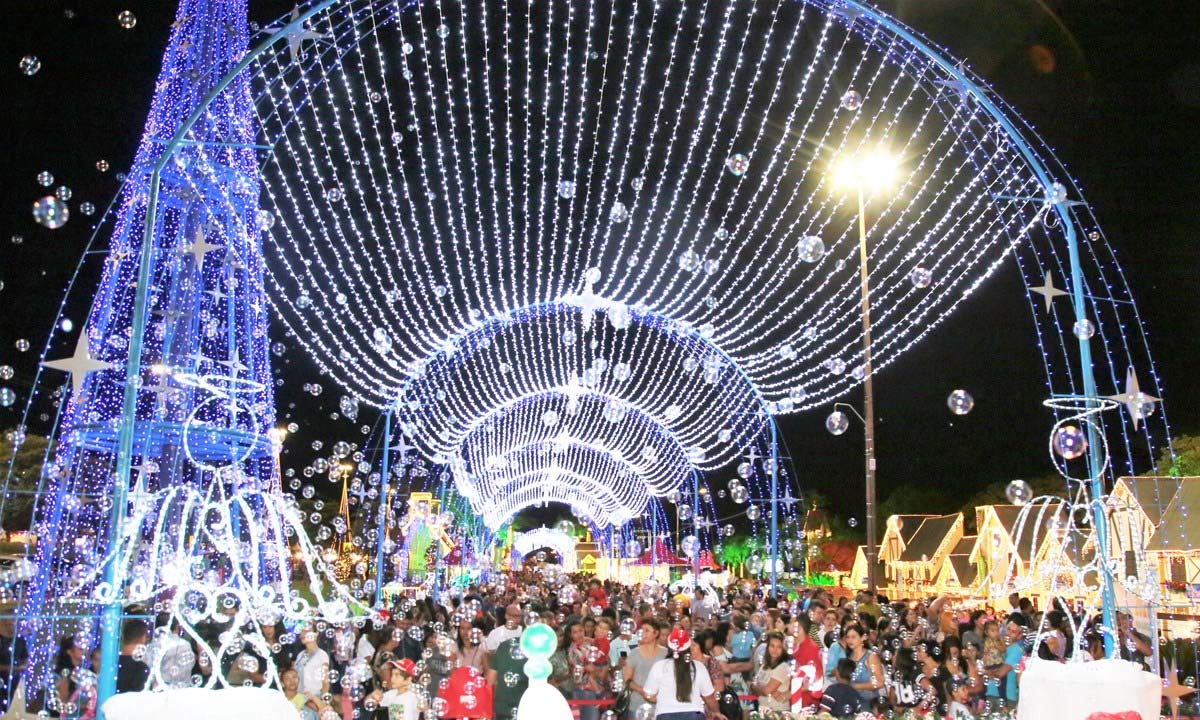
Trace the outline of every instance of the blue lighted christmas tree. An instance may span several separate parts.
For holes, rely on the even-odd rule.
[[[264,296],[254,118],[248,74],[242,73],[221,88],[220,83],[248,52],[246,0],[180,0],[142,140],[119,203],[100,284],[72,356],[45,363],[48,368],[70,373],[70,390],[55,437],[53,461],[46,466],[34,524],[37,537],[36,576],[19,603],[31,649],[31,688],[44,687],[57,638],[72,633],[94,638],[100,625],[87,619],[104,599],[122,596],[100,581],[95,571],[109,559],[113,518],[124,514],[125,507],[113,508],[130,491],[133,501],[173,487],[268,490],[278,483],[270,430],[274,422],[267,335],[267,304]],[[172,156],[162,169],[153,213],[151,171],[168,151]],[[169,142],[201,107],[182,144]],[[179,523],[165,507],[160,513],[165,534]],[[264,576],[286,581],[286,568],[274,567]],[[123,439],[129,462],[117,462]]]

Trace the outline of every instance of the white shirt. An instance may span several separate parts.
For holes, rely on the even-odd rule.
[[[411,688],[403,693],[392,689],[385,692],[380,699],[380,706],[389,708],[389,717],[391,717],[390,710],[391,706],[396,705],[400,705],[400,716],[401,720],[418,720],[419,716],[418,705],[418,698],[415,692]]]
[[[373,658],[376,650],[370,641],[369,634],[364,632],[357,642],[355,657],[357,659],[364,659],[369,663]]]
[[[192,670],[197,658],[189,643],[175,633],[164,632],[157,634],[148,647],[149,666],[159,671],[163,683],[170,687],[192,687]]]
[[[489,653],[495,653],[503,642],[507,640],[520,637],[524,628],[518,627],[510,629],[504,624],[493,629],[488,635],[486,639],[486,646]]]
[[[310,693],[319,697],[323,692],[324,684],[329,674],[330,659],[327,653],[318,647],[310,653],[306,650],[300,653],[295,662],[295,668],[299,675],[299,691],[303,693]]]
[[[676,697],[676,687],[674,675],[674,659],[658,661],[651,669],[647,681],[644,685],[645,694],[656,698],[655,709],[655,716],[679,712],[704,712],[703,697],[712,695],[714,691],[708,671],[700,662],[693,660],[692,665],[694,669],[691,697],[687,702],[680,702]]]

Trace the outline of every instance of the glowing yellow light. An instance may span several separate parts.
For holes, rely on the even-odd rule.
[[[846,190],[877,190],[891,187],[896,182],[900,167],[900,159],[895,155],[882,148],[875,148],[838,159],[834,164],[832,170],[832,180],[835,187]]]

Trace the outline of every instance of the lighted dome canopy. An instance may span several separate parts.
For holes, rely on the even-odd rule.
[[[575,473],[550,464],[544,468],[513,477],[506,486],[503,494],[493,498],[479,510],[485,524],[493,530],[500,528],[521,510],[551,503],[563,503],[570,506],[575,516],[599,528],[623,526],[644,510],[646,505],[635,511],[626,506],[616,495],[612,486],[603,480]]]
[[[465,438],[452,465],[461,491],[468,496],[487,497],[496,491],[491,479],[520,465],[524,455],[532,451],[553,456],[589,450],[622,465],[625,474],[634,476],[650,495],[663,496],[683,486],[692,472],[692,466],[683,448],[668,431],[636,410],[596,395],[569,396],[551,392],[525,399],[478,422]]]
[[[1137,396],[1134,370],[1147,394],[1163,395],[1129,285],[1074,181],[1025,122],[943,52],[884,14],[852,0],[662,4],[647,1],[507,4],[322,0],[285,22],[243,61],[242,72],[252,76],[263,153],[261,166],[269,296],[283,323],[327,375],[370,403],[390,408],[445,345],[531,308],[579,300],[601,308],[635,308],[693,330],[732,364],[772,412],[800,411],[828,401],[856,385],[863,376],[857,266],[858,188],[865,189],[874,371],[894,361],[969,297],[1011,256],[1024,280],[1051,396]],[[1164,412],[1143,417],[1155,404],[1134,399],[1101,421],[1112,440],[1113,472],[1143,471],[1170,439]],[[876,155],[897,159],[889,187],[864,187],[862,175],[842,171]],[[224,181],[215,162],[208,184],[189,179],[219,216]],[[180,159],[211,154],[186,125],[171,143]],[[455,444],[438,437],[434,454],[444,456]],[[220,93],[197,119],[220,110]]]
[[[433,358],[414,367],[414,376],[401,387],[397,412],[401,427],[428,456],[446,463],[458,454],[472,432],[503,412],[529,413],[537,397],[556,404],[537,413],[538,422],[552,429],[560,419],[589,439],[607,436],[639,455],[644,451],[634,446],[643,433],[624,438],[634,426],[661,428],[677,448],[658,455],[667,464],[680,453],[695,467],[714,468],[727,464],[762,431],[767,419],[761,397],[737,368],[698,332],[637,309],[599,313],[566,303],[547,303],[481,325],[462,338],[445,343]],[[522,423],[525,430],[535,423]]]
[[[707,333],[771,402],[791,398],[796,410],[828,401],[861,380],[856,201],[852,189],[835,183],[838,165],[885,149],[897,158],[893,185],[868,197],[874,366],[888,365],[957,305],[1025,236],[1041,232],[1049,181],[959,73],[867,14],[830,8],[828,2],[726,3],[395,3],[349,0],[321,9],[308,23],[323,39],[279,45],[258,60],[260,122],[273,147],[263,169],[265,194],[275,220],[268,254],[276,308],[294,335],[333,377],[366,400],[385,407],[398,395],[414,366],[482,321],[580,292],[590,267],[604,274],[594,289],[598,299],[643,307]]]

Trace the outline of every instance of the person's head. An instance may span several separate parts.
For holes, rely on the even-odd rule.
[[[848,658],[842,658],[838,660],[835,671],[835,675],[838,681],[844,683],[849,683],[855,672],[857,664],[852,660]]]
[[[932,662],[937,664],[940,654],[940,649],[937,643],[932,640],[924,640],[916,643],[914,646],[915,657],[918,662],[922,664]]]
[[[582,623],[576,619],[572,619],[563,627],[560,648],[564,650],[573,644],[577,644],[581,643],[585,636],[584,629]]]
[[[389,661],[389,665],[391,670],[389,681],[390,688],[398,692],[402,693],[408,690],[416,673],[415,663],[411,659],[403,658],[402,659]]]
[[[1011,609],[1015,610],[1020,607],[1020,596],[1018,592],[1014,592],[1009,595],[1008,600]]]
[[[128,648],[146,644],[148,637],[148,631],[145,623],[139,620],[128,620],[124,625],[122,629],[122,646]]]
[[[952,677],[947,682],[946,689],[949,700],[960,703],[966,703],[970,694],[969,682],[965,679]]]
[[[1005,637],[1009,644],[1017,643],[1023,640],[1025,636],[1028,624],[1023,615],[1019,613],[1014,613],[1009,616],[1005,626]]]
[[[766,648],[764,658],[764,666],[768,669],[773,669],[787,660],[787,653],[785,647],[785,640],[783,634],[776,631],[771,631],[765,634]]]
[[[798,627],[799,634],[803,637],[807,637],[812,629],[813,621],[810,615],[802,613],[797,615],[794,622]]]
[[[860,624],[855,623],[849,625],[843,630],[842,637],[848,651],[856,653],[863,649],[867,634],[865,630]]]
[[[318,634],[316,630],[310,627],[306,627],[302,632],[301,638],[303,646],[310,652],[316,650],[318,645]]]
[[[56,667],[63,668],[78,667],[82,665],[84,654],[84,649],[78,644],[73,636],[66,636],[60,639],[56,660]]]
[[[520,606],[516,603],[507,605],[505,609],[504,620],[505,626],[509,629],[515,629],[521,626],[522,622],[522,612]]]
[[[667,645],[668,649],[673,655],[673,673],[676,685],[676,699],[680,702],[685,703],[691,701],[694,669],[691,649],[693,644],[690,633],[679,627],[675,627],[668,636]]]
[[[290,693],[295,693],[299,687],[299,673],[293,668],[288,668],[281,673],[280,678],[281,685],[284,691]]]
[[[962,647],[960,639],[956,636],[952,635],[947,635],[944,639],[941,645],[941,659],[943,663],[957,662],[962,652]]]
[[[987,615],[986,611],[981,609],[973,611],[970,615],[970,623],[973,629],[978,633],[982,634],[983,629],[986,622]]]
[[[615,636],[614,629],[614,623],[610,618],[603,616],[596,621],[593,636],[596,640],[610,640]]]
[[[977,641],[973,639],[963,644],[962,651],[962,657],[967,663],[974,664],[981,654],[981,648]]]
[[[1000,630],[999,623],[994,620],[989,620],[984,623],[983,632],[985,639],[991,639],[996,640],[1000,639]]]

